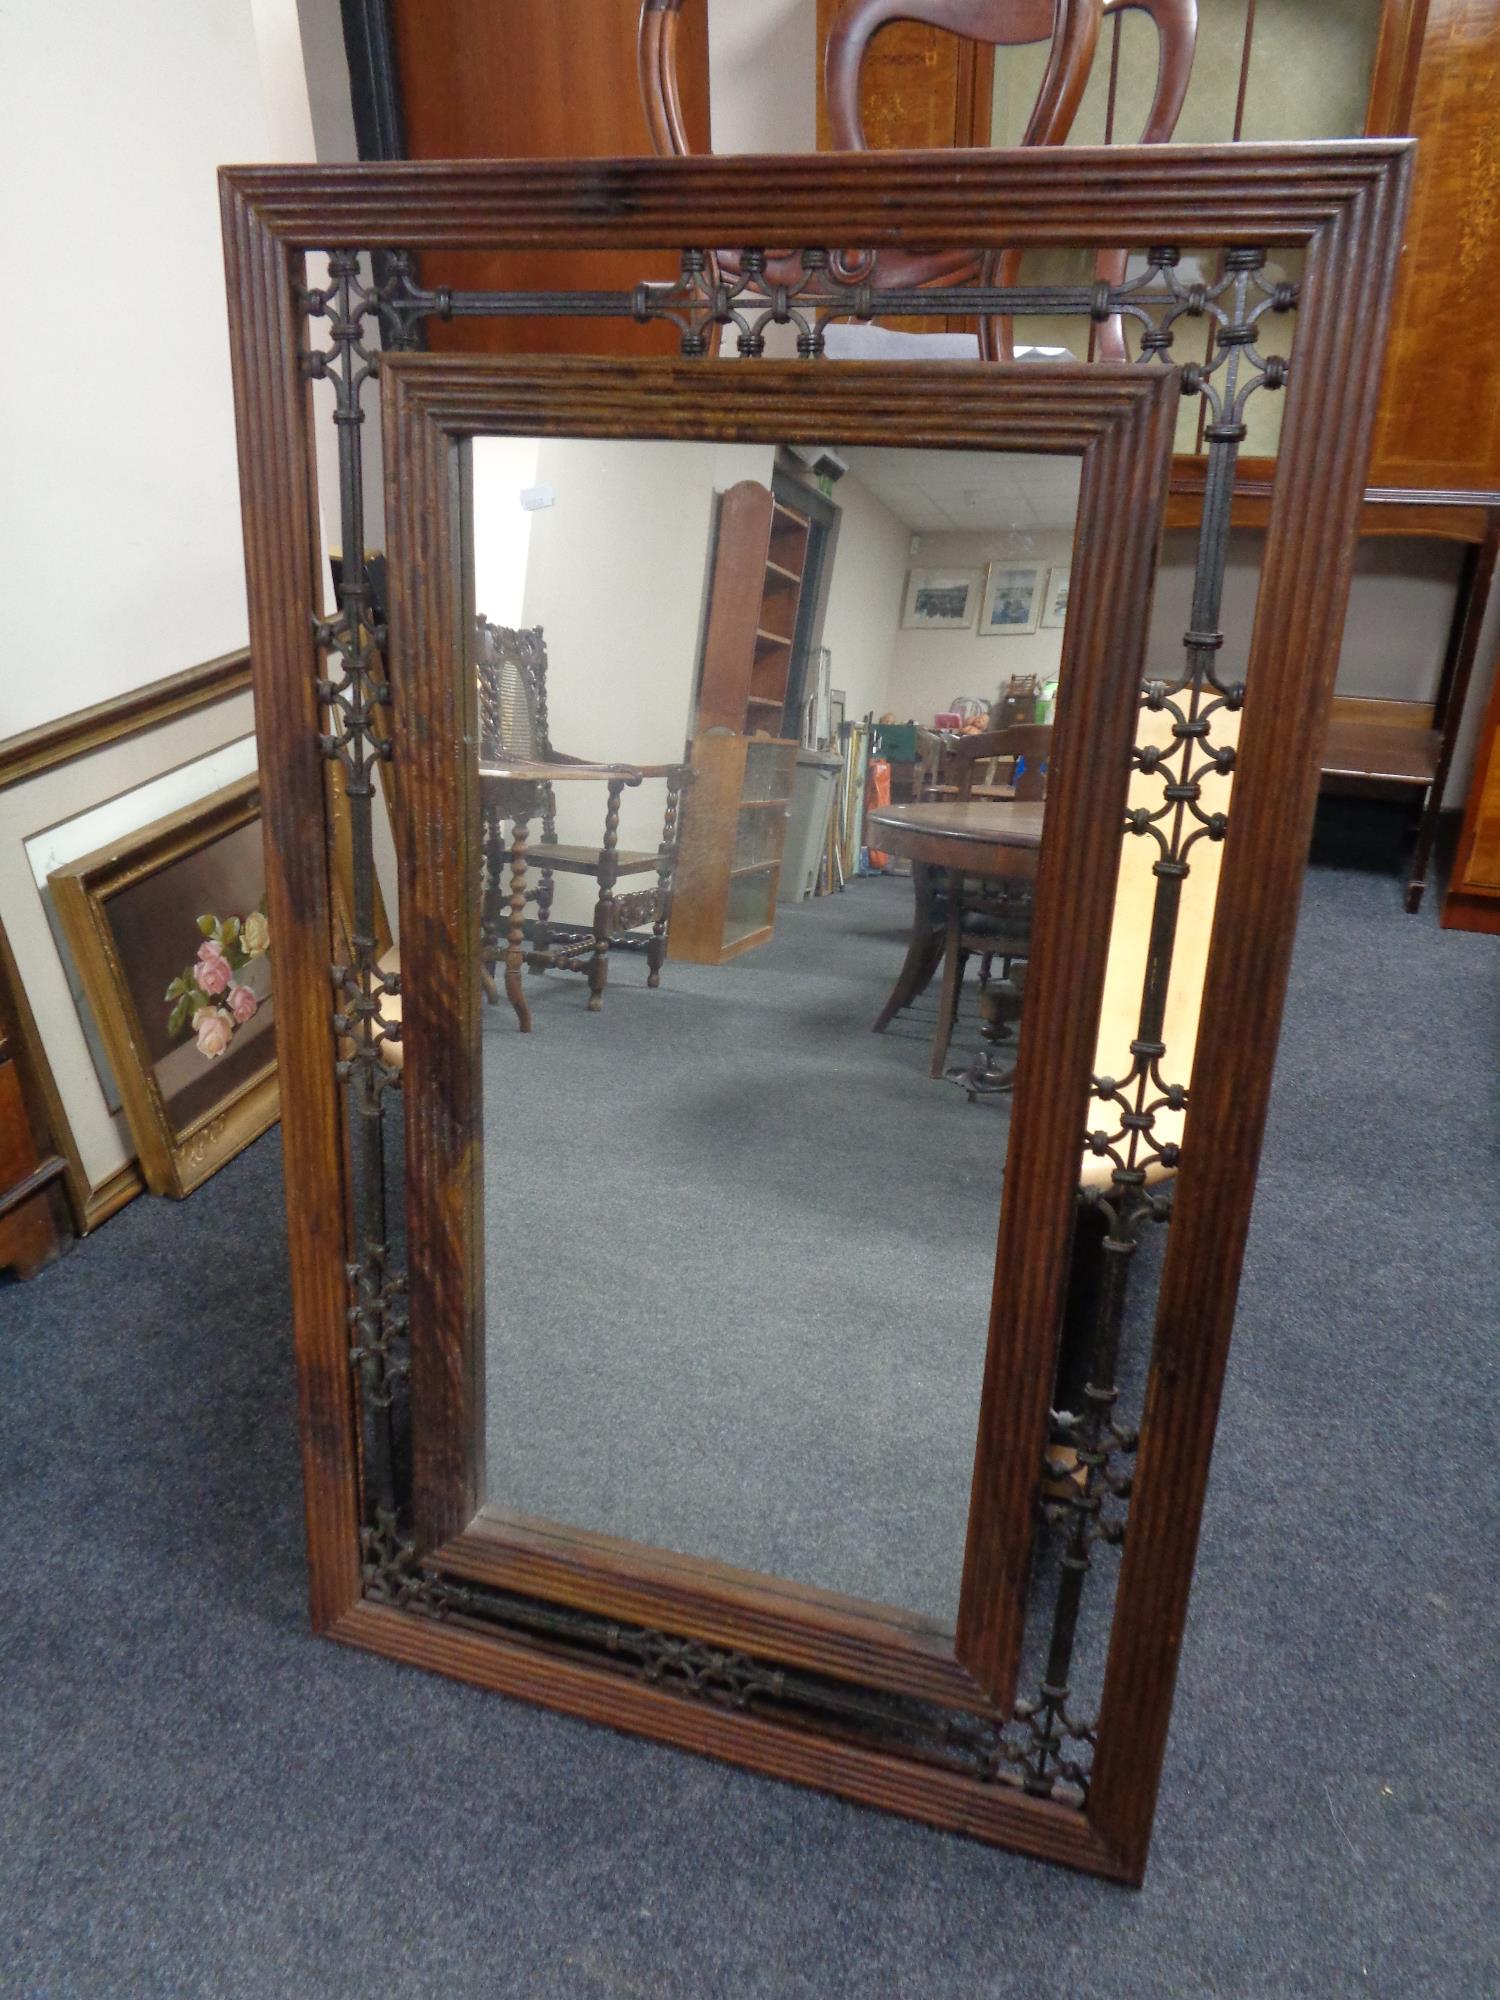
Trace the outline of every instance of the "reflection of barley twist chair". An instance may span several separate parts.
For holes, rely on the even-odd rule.
[[[491,969],[504,961],[506,991],[524,1033],[532,1024],[520,977],[522,965],[537,974],[553,968],[584,973],[589,981],[589,1011],[601,1009],[610,949],[623,945],[645,948],[649,987],[657,988],[667,948],[673,884],[679,849],[679,803],[692,772],[684,765],[635,766],[591,763],[554,750],[547,727],[547,653],[541,627],[518,630],[495,626],[481,616],[476,621],[482,835],[481,950],[487,994],[497,999]],[[556,783],[604,782],[608,798],[602,843],[582,846],[559,842],[556,827]],[[666,806],[660,845],[649,852],[619,848],[620,797],[647,779],[666,780]],[[598,887],[591,926],[551,921],[556,876],[560,873],[591,876]],[[529,825],[539,817],[543,832],[533,856],[540,867],[535,892],[526,888]],[[622,893],[616,885],[629,875],[654,875],[654,882]],[[534,901],[536,914],[528,945],[525,934],[525,907]],[[508,820],[512,831],[508,843],[502,829]]]

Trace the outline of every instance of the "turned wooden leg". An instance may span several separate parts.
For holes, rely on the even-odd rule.
[[[958,1007],[963,972],[966,956],[961,949],[962,908],[959,882],[956,876],[950,887],[948,914],[945,932],[943,977],[929,1074],[934,1080],[942,1077]]]
[[[669,784],[662,838],[659,854],[657,908],[646,953],[648,966],[648,989],[659,988],[661,969],[666,957],[677,852],[677,827],[681,788]]]
[[[659,873],[656,913],[652,925],[652,935],[646,947],[646,956],[648,968],[647,987],[653,990],[659,988],[661,969],[665,961],[671,890],[671,877],[668,873]]]
[[[501,957],[499,942],[502,913],[505,901],[503,882],[505,847],[501,831],[501,815],[488,806],[483,813],[481,849],[481,900],[480,933],[481,986],[490,1004],[498,1004],[499,993],[492,970]]]
[[[1459,593],[1443,669],[1434,705],[1433,726],[1441,732],[1433,779],[1425,795],[1405,898],[1406,911],[1413,914],[1420,908],[1449,773],[1500,557],[1500,511],[1488,514],[1485,540],[1470,551]]]
[[[550,960],[551,942],[550,912],[555,894],[555,878],[552,870],[545,866],[545,844],[540,857],[543,863],[538,880],[537,911],[530,961],[533,970],[540,973],[546,969],[546,963]]]
[[[595,907],[593,933],[594,952],[589,971],[589,1012],[601,1011],[608,970],[608,956],[612,931],[620,801],[624,786],[624,780],[610,780],[604,840],[597,877],[599,892]]]
[[[505,961],[505,993],[516,1014],[520,1032],[531,1032],[532,1016],[523,988],[522,971],[524,960],[524,923],[527,827],[526,819],[518,817],[514,823],[511,846],[510,918]]]
[[[913,863],[914,911],[913,926],[904,961],[891,992],[873,1027],[873,1032],[882,1033],[894,1017],[914,1000],[930,982],[943,950],[943,935],[935,922],[936,884],[942,874],[926,863]]]

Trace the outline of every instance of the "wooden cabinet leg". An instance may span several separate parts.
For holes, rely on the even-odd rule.
[[[1484,541],[1472,551],[1460,590],[1449,645],[1435,703],[1434,723],[1442,735],[1432,783],[1425,795],[1405,901],[1407,913],[1416,913],[1422,901],[1446,784],[1494,582],[1497,560],[1500,555],[1500,514],[1491,513]]]

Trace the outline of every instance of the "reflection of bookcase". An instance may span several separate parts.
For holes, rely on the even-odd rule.
[[[787,818],[795,770],[795,743],[716,730],[696,738],[692,759],[695,772],[675,887],[669,946],[670,957],[697,963],[719,963],[766,941],[773,929]]]
[[[720,508],[692,754],[696,778],[685,802],[682,847],[675,887],[669,951],[672,958],[715,964],[763,942],[772,934],[797,745],[781,736],[809,538],[809,521],[756,482],[742,482],[725,492]]]

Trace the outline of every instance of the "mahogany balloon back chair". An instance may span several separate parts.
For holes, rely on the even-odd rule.
[[[1103,17],[1136,10],[1151,18],[1158,35],[1157,85],[1139,143],[1163,143],[1172,137],[1188,86],[1196,41],[1197,0],[846,0],[830,31],[825,52],[824,84],[835,147],[839,150],[867,149],[859,108],[860,71],[869,42],[879,29],[898,19],[923,23],[993,48],[1049,44],[1048,62],[1020,144],[1027,146],[1061,144],[1068,135],[1086,87]],[[638,71],[648,125],[657,155],[685,155],[690,151],[681,115],[676,66],[678,18],[684,0],[643,0],[638,37]],[[988,283],[1015,283],[1022,253],[1009,249],[984,255],[950,251],[924,255],[903,250],[874,253],[859,270],[861,280],[888,288],[945,285],[981,278]],[[1011,359],[1015,351],[1009,318],[982,322],[981,352],[989,358]],[[1123,327],[1116,314],[1099,324],[1094,347],[1098,359],[1124,359]],[[1115,285],[1124,278],[1127,250],[1101,250],[1096,260],[1095,279]],[[767,281],[796,283],[801,266],[772,250],[767,257]],[[726,278],[741,275],[738,253],[721,250],[715,261]]]

